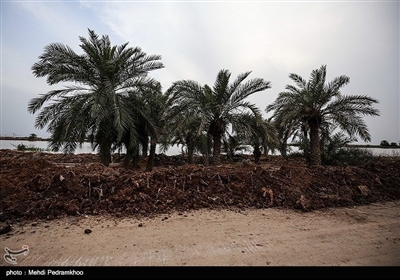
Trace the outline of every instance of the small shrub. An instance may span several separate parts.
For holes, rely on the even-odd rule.
[[[21,143],[22,144],[18,144],[17,149],[19,151],[25,151],[27,148],[27,146]]]
[[[382,140],[380,143],[381,146],[389,146],[390,145],[388,141],[386,140]]]
[[[29,146],[25,145],[21,143],[20,145],[19,143],[17,147],[16,145],[17,150],[20,151],[43,151],[43,149],[37,147]]]
[[[28,140],[29,141],[33,141],[37,140],[37,135],[34,133],[33,133],[29,135]]]
[[[350,165],[354,166],[364,164],[370,160],[374,157],[372,152],[366,149],[349,147],[341,148],[337,149],[329,154],[329,156],[323,156],[322,159],[323,164],[328,165]]]

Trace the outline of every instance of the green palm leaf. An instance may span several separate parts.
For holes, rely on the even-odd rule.
[[[44,53],[39,56],[39,61],[33,64],[32,71],[36,77],[47,77],[47,84],[52,85],[62,82],[73,83],[67,85],[64,89],[54,90],[31,99],[28,104],[28,111],[33,114],[41,110],[36,118],[35,127],[42,129],[46,126],[52,135],[50,145],[52,149],[57,150],[62,149],[66,152],[73,152],[77,145],[89,137],[94,146],[99,148],[102,162],[108,166],[110,160],[111,146],[121,142],[125,135],[130,135],[129,141],[136,141],[134,134],[137,125],[136,120],[139,111],[129,98],[143,90],[154,89],[156,81],[147,76],[150,71],[163,68],[160,55],[147,55],[139,47],[131,48],[125,43],[119,46],[112,46],[109,37],[105,35],[99,37],[94,31],[89,29],[89,38],[79,37],[83,54],[78,55],[68,46],[58,43],[52,43],[44,48]],[[137,144],[125,141],[125,145],[131,147]],[[51,104],[43,108],[45,103]]]

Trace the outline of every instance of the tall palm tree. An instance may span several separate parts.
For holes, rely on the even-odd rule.
[[[81,43],[80,46],[84,53],[80,55],[76,54],[70,47],[59,43],[53,43],[46,46],[44,52],[32,67],[33,73],[36,77],[47,77],[47,84],[52,85],[64,82],[71,83],[63,89],[50,91],[30,100],[28,107],[30,114],[42,109],[35,121],[35,127],[42,129],[47,125],[51,135],[50,148],[56,151],[62,148],[64,152],[73,152],[78,144],[82,144],[88,136],[92,141],[92,145],[99,148],[102,163],[108,166],[111,161],[111,148],[112,144],[121,140],[124,134],[133,125],[132,112],[133,108],[127,105],[126,99],[137,90],[150,87],[154,84],[154,80],[147,76],[149,71],[159,69],[164,67],[160,61],[161,55],[147,55],[138,47],[132,48],[126,43],[119,46],[112,46],[109,37],[104,35],[100,38],[94,31],[89,29],[89,39],[79,37]],[[46,102],[51,102],[46,107],[42,108]],[[131,139],[136,139],[133,133]],[[132,134],[135,129],[131,129]]]
[[[293,73],[288,76],[295,82],[296,86],[290,85],[286,85],[286,91],[280,93],[274,103],[266,106],[266,112],[274,111],[273,117],[281,120],[281,124],[285,125],[294,124],[304,124],[307,128],[309,132],[310,150],[310,165],[321,165],[321,160],[320,141],[319,137],[322,127],[326,128],[332,125],[336,126],[351,136],[358,135],[363,141],[371,141],[370,133],[362,117],[363,116],[379,116],[379,111],[371,105],[379,101],[365,95],[342,95],[340,89],[349,83],[350,79],[344,75],[335,78],[330,82],[326,84],[326,65],[323,65],[318,69],[313,70],[308,82],[298,75]]]
[[[168,90],[175,104],[179,104],[182,110],[190,112],[196,112],[200,119],[207,129],[208,134],[212,137],[213,145],[213,164],[218,165],[221,163],[221,141],[222,137],[229,125],[233,125],[238,118],[236,116],[248,111],[255,115],[259,115],[260,112],[256,105],[244,100],[248,97],[253,94],[267,89],[271,87],[270,83],[261,78],[257,78],[244,82],[244,81],[252,72],[247,72],[240,74],[230,85],[229,81],[232,74],[227,70],[221,70],[218,74],[213,87],[206,85],[202,86],[197,82],[190,80],[183,80],[175,82]]]

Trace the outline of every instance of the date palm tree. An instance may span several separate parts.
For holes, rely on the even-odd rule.
[[[292,136],[293,138],[291,139],[294,139],[297,133],[301,131],[301,127],[299,131],[298,123],[295,123],[293,120],[289,122],[290,121],[285,120],[286,122],[287,123],[283,123],[282,117],[284,116],[274,115],[276,116],[273,116],[268,119],[272,124],[275,128],[277,137],[278,139],[277,148],[284,159],[287,159],[288,145],[288,141]]]
[[[277,130],[273,123],[259,115],[255,116],[251,114],[245,114],[241,115],[235,124],[235,131],[243,138],[245,142],[253,148],[253,152],[254,158],[255,163],[259,163],[262,153],[262,151],[266,152],[266,150],[273,150],[277,147],[279,142]]]
[[[89,30],[89,38],[79,37],[83,54],[79,55],[68,46],[58,43],[53,43],[46,46],[43,53],[32,67],[33,74],[37,77],[47,77],[47,84],[52,85],[60,83],[68,83],[63,89],[53,90],[30,100],[28,107],[28,111],[33,114],[41,110],[35,121],[35,127],[41,129],[47,126],[47,130],[51,133],[51,140],[49,146],[54,152],[62,149],[65,153],[72,152],[88,138],[92,140],[93,148],[98,147],[102,164],[108,165],[111,161],[111,150],[112,144],[120,141],[127,130],[132,133],[132,142],[135,138],[134,129],[130,129],[134,122],[132,115],[132,108],[126,100],[139,89],[152,87],[155,81],[147,76],[149,72],[164,67],[160,60],[162,56],[156,55],[148,55],[138,47],[128,47],[128,42],[118,46],[112,46],[109,37],[104,35],[100,38],[93,30]],[[46,102],[51,104],[43,107]]]
[[[321,128],[326,129],[331,126],[336,126],[351,136],[358,135],[363,141],[371,141],[370,133],[362,116],[379,116],[379,111],[371,105],[379,101],[365,95],[342,95],[340,89],[349,83],[349,77],[344,75],[335,78],[330,82],[326,84],[326,65],[322,65],[320,68],[312,71],[309,81],[304,80],[301,76],[292,73],[288,76],[295,82],[296,86],[290,85],[286,85],[286,91],[280,93],[274,102],[266,107],[266,112],[274,111],[273,117],[280,120],[281,125],[303,124],[302,127],[306,127],[309,134],[310,155],[310,165],[321,165],[320,137]]]
[[[164,134],[166,134],[168,125],[168,119],[166,118],[166,114],[168,107],[168,96],[162,92],[161,84],[158,84],[156,88],[151,90],[147,90],[143,91],[142,96],[143,102],[142,102],[145,114],[142,118],[143,126],[145,131],[149,138],[150,147],[147,165],[146,170],[147,172],[152,171],[154,163],[156,152],[156,147],[159,142]]]
[[[231,73],[224,69],[219,72],[212,88],[207,85],[201,86],[198,82],[191,80],[183,80],[175,82],[167,91],[172,97],[174,104],[179,104],[181,110],[197,114],[200,120],[200,123],[204,125],[208,134],[212,137],[213,147],[213,164],[218,165],[221,163],[221,140],[229,125],[233,125],[237,119],[237,116],[246,112],[250,112],[255,115],[259,115],[260,111],[255,105],[245,100],[248,97],[253,94],[267,89],[271,87],[271,83],[261,78],[257,78],[244,82],[251,73],[250,71],[241,74],[230,84]]]
[[[170,136],[168,140],[168,145],[181,145],[183,149],[185,146],[187,150],[187,163],[192,165],[195,151],[198,150],[202,143],[201,138],[204,131],[204,127],[202,125],[201,120],[196,114],[186,111],[179,111],[179,108],[175,107],[171,107],[169,111],[169,121]]]

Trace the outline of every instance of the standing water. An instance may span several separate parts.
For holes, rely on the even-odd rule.
[[[45,141],[34,141],[12,140],[0,140],[0,149],[9,149],[16,150],[18,146],[18,145],[22,144],[28,148],[32,147],[34,148],[38,148],[44,151],[45,152],[52,152],[48,150],[48,146],[49,142]],[[92,146],[91,148],[91,143],[87,142],[86,142],[84,143],[83,143],[81,148],[78,144],[77,148],[74,153],[76,154],[89,153],[95,153],[98,151],[93,151]],[[173,146],[172,146],[164,153],[169,156],[173,155],[177,155],[181,153],[181,147]],[[125,153],[125,150],[123,148],[122,153]],[[161,152],[157,150],[157,153],[161,153]],[[61,151],[57,153],[62,153],[62,151]]]

